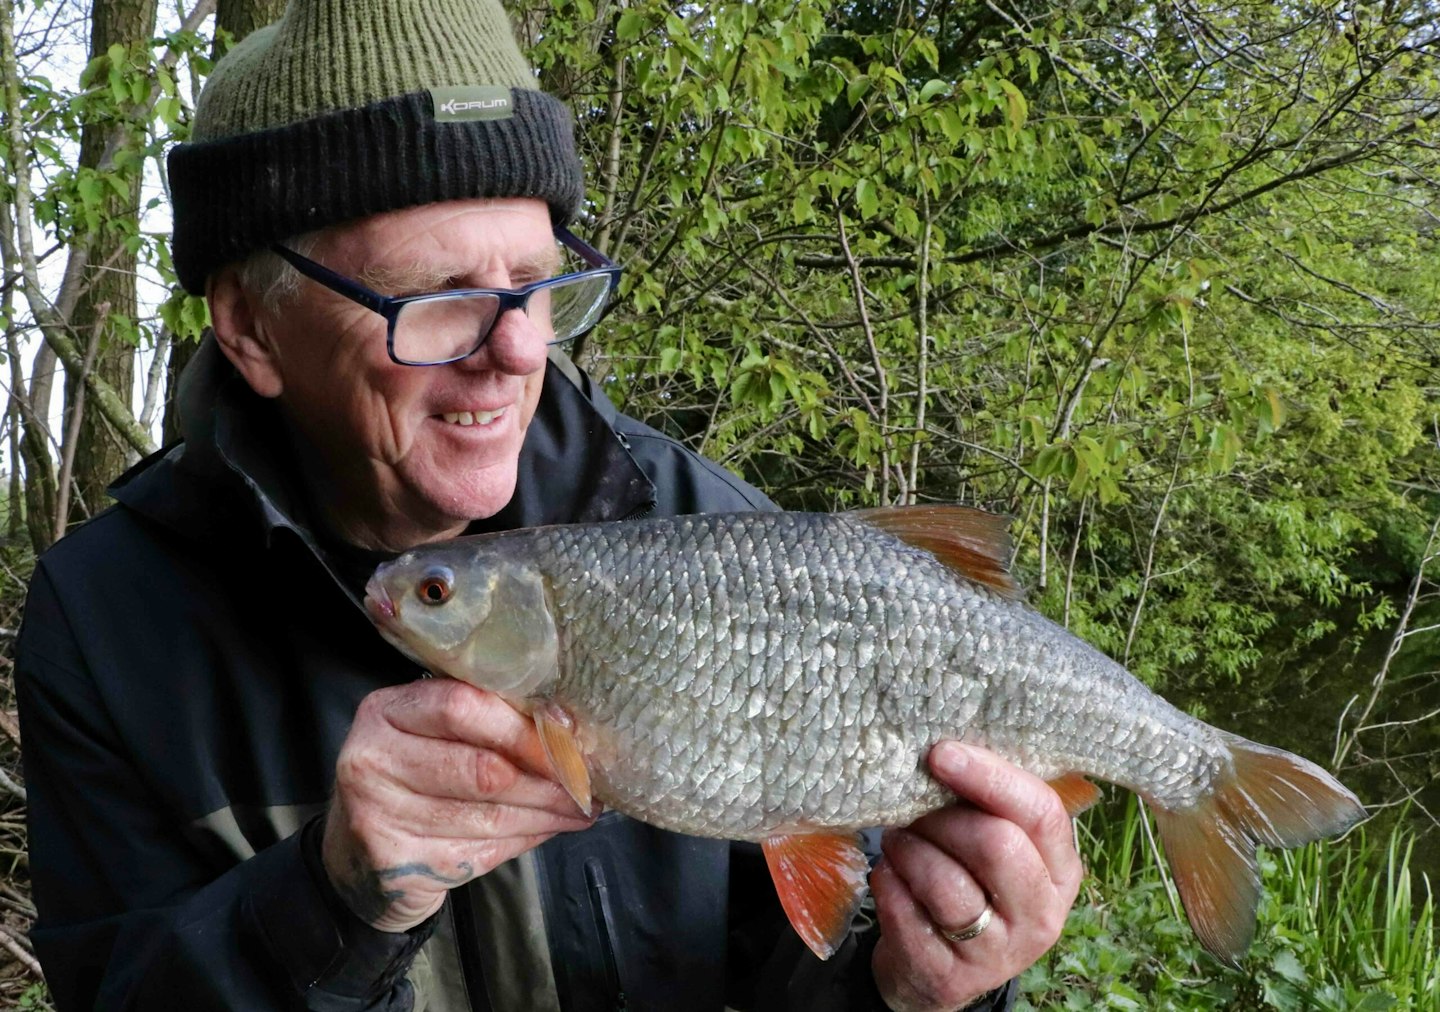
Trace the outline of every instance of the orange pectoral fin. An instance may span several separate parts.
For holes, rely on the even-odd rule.
[[[868,863],[854,833],[798,833],[772,836],[763,841],[762,846],[782,906],[795,930],[818,957],[828,960],[843,939],[862,900],[867,886]]]
[[[1046,782],[1059,796],[1068,814],[1073,818],[1085,811],[1101,798],[1100,788],[1080,773],[1070,772]]]
[[[560,783],[570,795],[585,816],[589,816],[592,808],[592,794],[589,772],[575,736],[574,722],[564,711],[552,705],[538,707],[534,712],[535,724],[547,757]]]

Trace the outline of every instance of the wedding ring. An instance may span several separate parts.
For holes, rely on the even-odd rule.
[[[993,918],[993,908],[987,903],[981,914],[968,924],[959,928],[951,930],[941,926],[941,934],[950,941],[956,943],[973,939],[984,932]]]

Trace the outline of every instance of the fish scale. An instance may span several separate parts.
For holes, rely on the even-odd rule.
[[[674,538],[708,541],[747,560],[733,571],[716,564],[722,555],[674,554],[670,538],[608,544],[602,552],[611,574],[641,573],[640,579],[551,591],[557,621],[568,629],[559,682],[550,694],[580,722],[605,727],[615,749],[631,755],[622,774],[605,777],[612,802],[658,824],[730,838],[762,839],[780,826],[793,826],[799,808],[810,825],[848,828],[908,821],[932,807],[939,789],[918,762],[917,733],[928,743],[967,730],[943,717],[974,708],[954,705],[948,694],[924,691],[946,679],[963,683],[964,694],[985,695],[985,683],[943,667],[945,657],[963,657],[960,638],[943,613],[963,613],[965,604],[925,593],[955,582],[933,559],[898,542],[879,544],[857,524],[817,562],[786,552],[786,525],[718,524],[714,517],[677,523]],[[649,614],[686,604],[668,591],[676,584],[702,584],[715,607],[732,609],[734,622],[714,622],[708,638],[703,614],[678,611],[669,619],[715,646],[703,673],[683,675],[647,667],[621,668],[610,654],[585,647],[600,638],[649,644]],[[686,787],[686,799],[649,795],[646,759],[654,757],[653,725],[636,721],[628,705],[634,696],[670,695],[673,682],[706,703],[669,726],[668,737],[683,752],[686,743],[722,744],[724,776],[707,760],[674,772]],[[888,641],[888,627],[931,631],[918,642],[902,638],[898,657],[887,652],[877,680],[857,680],[859,633],[869,632],[866,642]],[[540,549],[557,568],[584,565],[597,549],[561,527]],[[807,658],[784,649],[788,626],[765,621],[772,613],[814,624],[822,648]],[[806,572],[806,593],[780,602],[766,602],[764,587],[782,584],[776,573]],[[871,630],[871,593],[877,586],[896,588],[895,605]],[[859,730],[886,712],[898,718],[885,734],[866,739]],[[696,799],[713,801],[700,825],[690,822]],[[665,542],[671,544],[671,566],[661,566],[654,554]],[[898,695],[899,705],[883,705],[881,685]],[[799,737],[805,745],[787,752],[775,744]],[[665,570],[667,582],[657,585],[646,575]],[[746,783],[747,769],[763,772]],[[912,666],[903,677],[895,662]],[[596,600],[599,591],[619,600]]]
[[[492,690],[532,715],[558,779],[585,809],[592,795],[633,817],[683,833],[761,841],[790,921],[819,955],[833,952],[864,887],[865,862],[848,834],[871,825],[903,825],[954,800],[925,765],[930,748],[947,737],[979,744],[1053,784],[1073,811],[1095,798],[1088,775],[1137,791],[1151,804],[1191,922],[1205,947],[1233,962],[1249,947],[1258,892],[1255,845],[1292,846],[1342,831],[1363,815],[1363,806],[1328,774],[1297,756],[1238,738],[1184,714],[1144,687],[1115,662],[1024,604],[1006,570],[1009,554],[1003,520],[971,509],[936,506],[829,514],[751,513],[541,528],[425,546],[379,568],[367,589],[367,607],[386,638],[424,665]]]

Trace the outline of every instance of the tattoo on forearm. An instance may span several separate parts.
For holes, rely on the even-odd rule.
[[[453,877],[441,874],[426,863],[416,862],[383,869],[372,869],[356,858],[351,861],[350,875],[345,882],[336,884],[337,890],[348,906],[364,921],[373,923],[378,920],[395,904],[404,900],[407,891],[402,888],[385,888],[385,884],[412,875],[431,880],[450,888],[464,884],[474,878],[473,866],[467,862],[457,864],[458,875]]]
[[[416,875],[436,881],[449,887],[462,885],[474,877],[472,866],[467,862],[460,862],[457,866],[461,874],[456,877],[448,877],[437,872],[426,863],[413,863],[380,870],[375,873],[378,882],[383,882],[409,875]]]

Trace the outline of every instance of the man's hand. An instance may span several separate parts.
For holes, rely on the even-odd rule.
[[[337,761],[335,794],[327,815],[323,845],[323,866],[343,899],[362,920],[385,931],[403,931],[418,924],[440,907],[447,892],[564,831],[584,829],[592,823],[555,781],[532,721],[493,694],[459,681],[441,678],[378,690],[363,699]]]
[[[1081,883],[1082,867],[1074,847],[1071,822],[1057,795],[1046,783],[984,749],[945,742],[930,751],[930,764],[935,776],[965,800],[921,818],[907,828],[886,832],[883,842],[884,857],[870,878],[882,932],[872,963],[879,990],[889,1005],[900,1012],[960,1008],[1017,975],[1044,954],[1058,939]],[[982,931],[965,941],[950,941],[944,932],[961,933],[984,915],[988,904],[993,913]]]

